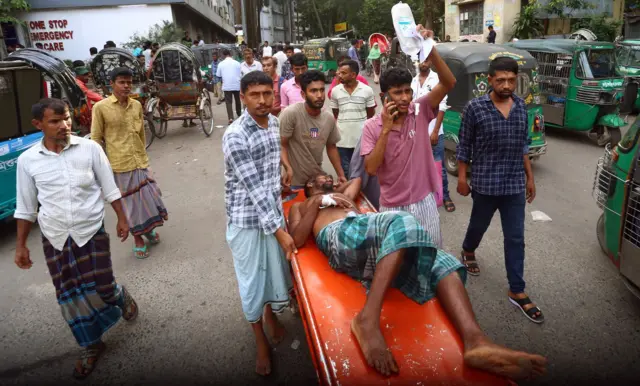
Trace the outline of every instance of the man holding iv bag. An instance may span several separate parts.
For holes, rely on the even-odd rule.
[[[441,101],[455,85],[456,81],[454,76],[435,48],[421,54],[431,61],[440,77],[440,82],[426,95],[412,101],[413,92],[411,86],[413,78],[408,69],[398,68],[390,68],[382,74],[380,82],[383,111],[367,121],[364,126],[361,144],[361,156],[365,157],[365,169],[369,175],[377,175],[380,183],[380,211],[406,211],[415,216],[437,246],[442,246],[437,200],[442,188],[442,181],[434,162],[428,129],[429,122],[435,118]],[[424,39],[432,38],[434,33],[418,25],[417,30]]]

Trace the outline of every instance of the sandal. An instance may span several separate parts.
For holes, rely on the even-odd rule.
[[[124,303],[123,312],[123,319],[128,322],[135,320],[138,314],[138,305],[123,285],[122,289],[123,303]]]
[[[80,360],[82,361],[81,364],[82,372],[78,372],[77,363],[74,368],[73,375],[75,379],[81,380],[87,378],[91,374],[95,367],[99,358],[104,351],[107,346],[101,341],[96,347],[92,348],[87,348],[82,354]]]
[[[444,204],[446,211],[450,213],[455,211],[456,209],[455,204],[450,199],[444,201]]]
[[[137,259],[145,259],[149,257],[149,254],[147,245],[146,244],[142,247],[137,247],[135,245],[133,249],[134,255]]]
[[[144,235],[148,240],[150,244],[155,245],[157,245],[160,241],[159,235],[154,231],[156,230],[152,230],[152,231],[145,234]]]
[[[475,258],[475,254],[474,256],[466,256],[463,251],[461,254],[462,263],[463,263],[468,273],[469,274],[473,276],[478,276],[480,275],[480,271],[479,266]],[[473,269],[474,271],[471,270]]]
[[[533,303],[528,296],[524,298],[520,299],[516,299],[508,296],[510,303],[519,308],[528,319],[535,323],[540,324],[544,322],[544,317],[540,308],[536,306],[531,307],[525,311],[524,306],[529,304],[533,304]],[[535,313],[539,313],[538,317]]]

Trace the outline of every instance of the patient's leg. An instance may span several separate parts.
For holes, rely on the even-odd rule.
[[[482,331],[476,320],[468,295],[457,273],[452,273],[440,281],[437,286],[437,297],[462,338],[464,345],[464,360],[467,365],[513,379],[532,378],[544,374],[546,362],[544,357],[516,351],[494,344]]]
[[[385,341],[380,328],[380,317],[382,305],[385,294],[398,274],[406,251],[403,249],[392,253],[384,257],[377,263],[373,279],[364,308],[361,311],[354,319],[351,324],[351,328],[369,365],[373,367],[379,372],[385,375],[389,375],[393,372],[398,372],[398,367]]]

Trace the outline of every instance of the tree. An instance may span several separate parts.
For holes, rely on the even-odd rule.
[[[540,8],[539,4],[534,2],[524,7],[515,20],[512,29],[512,38],[527,39],[536,38],[544,34],[544,26],[538,14]]]
[[[579,19],[574,23],[574,29],[584,28],[588,29],[594,33],[599,41],[614,41],[623,22],[619,20],[612,20],[604,14],[587,18]]]
[[[30,7],[29,3],[25,0],[0,0],[0,23],[6,23],[19,24],[23,23],[14,16],[16,12],[24,11],[28,11]],[[6,46],[4,42],[4,37],[2,32],[2,28],[0,28],[0,59],[4,59],[7,55]]]
[[[362,8],[358,14],[358,30],[362,35],[367,36],[372,33],[377,32],[393,36],[395,32],[391,15],[391,8],[398,2],[395,0],[364,0]],[[410,7],[417,24],[425,22],[422,20],[423,14],[424,0],[407,0],[406,2]]]
[[[165,20],[160,24],[156,24],[150,28],[148,32],[144,35],[136,33],[130,37],[128,42],[123,45],[126,48],[131,48],[142,47],[144,42],[149,41],[153,43],[158,43],[161,45],[173,42],[180,42],[184,35],[184,31],[171,22]]]
[[[589,0],[549,0],[547,4],[543,9],[551,15],[554,15],[561,19],[566,19],[571,18],[573,13],[577,10],[582,10],[595,9],[595,5]]]

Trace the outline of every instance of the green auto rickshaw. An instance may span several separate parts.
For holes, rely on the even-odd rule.
[[[239,62],[243,62],[242,52],[241,54],[240,49],[233,44],[204,44],[206,45],[191,48],[192,51],[201,65],[200,69],[202,76],[209,75],[214,53],[218,55],[218,59],[222,60],[222,52],[225,48],[229,50],[233,59]]]
[[[603,251],[619,271],[624,283],[636,296],[640,297],[640,147],[639,143],[640,135],[640,119],[636,119],[623,138],[614,148],[607,144],[604,155],[598,161],[593,190],[593,195],[599,207],[604,210],[596,225],[598,241]]]
[[[625,40],[617,43],[616,54],[616,71],[619,76],[625,77],[626,83],[620,109],[624,113],[632,113],[640,109],[640,40]]]
[[[588,132],[589,137],[600,146],[604,146],[608,143],[617,144],[621,137],[621,129],[626,123],[619,115],[619,106],[624,90],[624,78],[616,74],[615,63],[615,45],[609,42],[583,41],[564,39],[531,39],[504,44],[527,51],[538,61],[539,70],[538,74],[541,98],[546,126],[584,132]]]
[[[350,42],[345,38],[322,38],[310,40],[303,46],[302,50],[308,60],[309,69],[317,70],[325,73],[328,82],[331,82],[337,71],[337,60],[342,56],[348,55],[348,51],[351,46]]]
[[[482,96],[489,92],[488,73],[490,62],[497,57],[511,57],[519,63],[519,70],[515,94],[525,100],[528,110],[528,125],[530,142],[529,147],[529,155],[532,160],[536,160],[546,153],[547,147],[544,129],[544,122],[538,85],[535,81],[537,74],[537,61],[526,51],[494,44],[484,45],[462,42],[464,43],[446,43],[438,44],[437,49],[453,73],[457,80],[455,88],[449,92],[447,103],[449,107],[444,116],[443,126],[445,137],[445,155],[444,164],[446,169],[449,173],[458,176],[458,162],[456,156],[456,148],[459,141],[458,137],[461,124],[463,109],[471,99]]]

